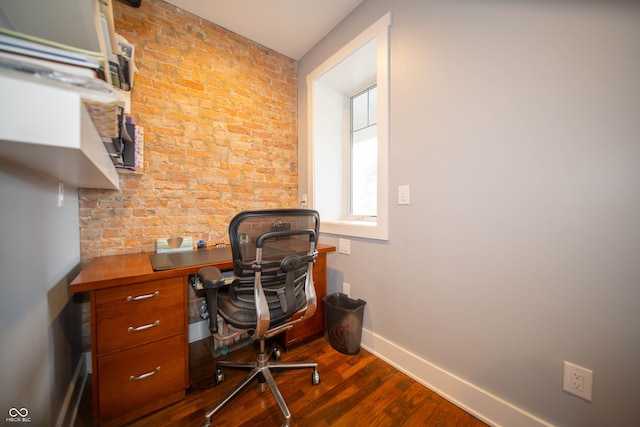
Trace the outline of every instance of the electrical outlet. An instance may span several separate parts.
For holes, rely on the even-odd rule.
[[[585,379],[583,373],[578,371],[572,371],[570,375],[572,376],[570,376],[571,386],[570,384],[571,389],[581,393],[584,392],[584,383]]]
[[[349,297],[350,297],[350,284],[343,282],[343,293]]]
[[[586,400],[591,402],[592,396],[593,371],[589,369],[564,361],[563,380],[563,390],[569,393],[573,394]]]

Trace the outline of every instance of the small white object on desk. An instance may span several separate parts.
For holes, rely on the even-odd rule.
[[[157,253],[169,253],[176,252],[193,251],[193,241],[192,237],[172,237],[170,238],[165,238],[157,239]]]

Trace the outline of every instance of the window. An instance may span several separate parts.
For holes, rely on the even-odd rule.
[[[321,216],[321,232],[359,237],[388,240],[389,185],[388,181],[389,135],[389,31],[392,16],[388,13],[307,76],[309,119],[309,181],[310,205],[319,211]]]
[[[350,97],[350,121],[351,125],[350,138],[349,168],[350,174],[350,196],[349,201],[351,218],[377,217],[377,116],[376,107],[377,103],[376,94],[378,89],[374,86]]]

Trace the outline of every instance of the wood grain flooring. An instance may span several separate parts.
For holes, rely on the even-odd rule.
[[[292,414],[294,426],[420,426],[479,427],[487,425],[363,349],[356,356],[344,355],[334,350],[325,337],[282,353],[281,361],[318,361],[321,380],[320,385],[311,385],[311,369],[276,372],[274,376]],[[190,387],[184,400],[130,423],[130,427],[199,426],[204,422],[204,413],[245,375],[245,371],[225,368],[226,382],[215,385],[215,362],[204,340],[190,343]],[[283,417],[270,391],[260,392],[258,383],[254,382],[214,416],[212,426],[281,426]],[[74,427],[92,426],[91,385],[87,384]],[[220,358],[234,360],[255,360],[255,346],[247,346]]]

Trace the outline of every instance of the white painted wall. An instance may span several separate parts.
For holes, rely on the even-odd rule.
[[[640,3],[627,1],[379,0],[367,0],[298,62],[299,88],[300,194],[306,193],[307,128],[306,75],[388,10],[394,15],[391,33],[391,171],[390,241],[353,239],[350,256],[335,254],[328,256],[329,292],[340,291],[342,280],[351,284],[352,297],[366,299],[363,342],[391,361],[445,391],[454,401],[494,424],[513,425],[511,415],[524,411],[520,420],[566,426],[635,426],[640,395],[640,308]],[[594,370],[593,401],[589,403],[562,391],[562,360],[570,361]],[[397,206],[397,185],[411,185],[411,206]],[[323,235],[320,241],[337,245],[337,235]],[[443,369],[445,380],[437,378],[438,369]]]
[[[80,262],[78,198],[76,189],[65,188],[64,207],[57,207],[58,182],[36,175],[0,161],[0,405],[1,421],[10,416],[10,408],[27,408],[31,426],[54,426],[65,404],[65,397],[82,352],[80,306],[68,294],[68,275]]]

